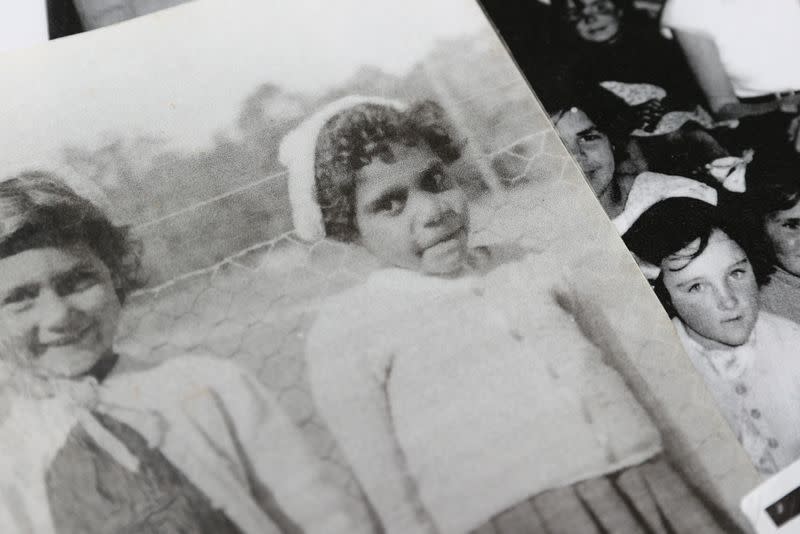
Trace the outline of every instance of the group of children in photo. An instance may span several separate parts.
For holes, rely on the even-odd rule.
[[[442,107],[431,101],[409,103],[375,97],[349,96],[329,104],[307,118],[281,142],[280,159],[289,170],[288,188],[296,237],[309,242],[330,238],[368,250],[383,265],[363,282],[324,301],[307,335],[305,353],[313,400],[374,512],[374,521],[358,520],[343,489],[327,480],[321,464],[269,391],[234,363],[183,355],[146,370],[113,346],[125,297],[142,283],[140,248],[129,232],[54,175],[34,171],[0,182],[0,335],[4,403],[0,431],[0,522],[14,532],[57,534],[121,532],[154,533],[360,532],[415,533],[728,533],[740,530],[667,456],[660,429],[591,330],[584,293],[553,250],[534,253],[512,243],[470,247],[470,204],[452,167],[464,148]],[[569,63],[584,83],[580,92],[550,99],[545,88],[540,93],[555,126],[669,314],[683,346],[759,471],[772,473],[800,457],[800,437],[794,408],[800,395],[800,202],[800,179],[796,145],[796,86],[765,90],[723,52],[716,78],[701,76],[696,91],[662,88],[629,65],[616,71],[624,79],[606,78],[576,57]],[[574,30],[568,41],[601,56],[639,38],[676,66],[682,63],[659,38],[631,26],[630,6],[621,0],[551,0],[560,31]],[[680,26],[686,6],[672,0],[664,18],[683,47],[710,46],[712,31]],[[687,72],[709,69],[689,50]],[[686,104],[705,92],[710,112]],[[692,1],[705,6],[707,22],[719,0]],[[748,0],[729,0],[745,13]],[[794,83],[775,75],[771,83]]]
[[[384,265],[364,282],[326,300],[307,336],[306,355],[313,399],[376,515],[374,523],[357,520],[342,489],[327,481],[321,465],[269,392],[235,364],[180,355],[152,369],[137,369],[135,359],[114,350],[115,330],[126,295],[142,280],[135,239],[52,174],[27,173],[0,183],[0,310],[7,412],[0,425],[2,458],[0,521],[21,532],[72,533],[124,531],[141,532],[391,532],[395,533],[626,532],[735,532],[738,528],[666,457],[660,430],[585,325],[585,298],[556,254],[531,253],[513,244],[471,248],[469,203],[450,164],[459,159],[463,148],[443,109],[434,102],[409,103],[353,95],[332,103],[310,116],[282,141],[280,157],[289,170],[289,191],[296,236],[305,240],[334,239],[367,249]],[[708,223],[697,230],[703,244],[687,262],[734,253],[730,279],[746,287],[755,274],[734,237],[709,205]],[[770,407],[762,404],[766,428],[751,435],[761,454],[775,464],[789,457],[790,437],[772,432]],[[743,328],[780,328],[783,320],[735,306],[729,317]],[[673,252],[671,242],[655,252],[639,251],[656,265]],[[721,343],[747,342],[726,326]],[[680,279],[668,282],[691,294]],[[643,213],[633,228],[647,222]]]
[[[771,474],[800,457],[800,436],[794,411],[800,392],[800,366],[797,362],[800,313],[800,139],[800,69],[791,55],[800,43],[800,4],[790,0],[779,0],[767,6],[754,0],[667,0],[657,18],[648,18],[627,0],[554,0],[544,8],[556,22],[539,32],[537,53],[518,52],[526,59],[520,62],[566,146],[574,156],[602,206],[617,227],[671,317],[686,350],[759,470]]]

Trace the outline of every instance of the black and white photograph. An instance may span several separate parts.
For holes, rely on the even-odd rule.
[[[0,266],[0,531],[26,534],[185,533],[343,533],[438,534],[751,532],[738,503],[762,478],[750,460],[755,450],[778,468],[791,456],[789,426],[777,434],[767,404],[749,406],[746,441],[718,398],[728,383],[708,381],[675,332],[694,340],[693,316],[733,344],[754,321],[777,352],[794,338],[770,336],[785,320],[736,307],[719,328],[692,297],[686,274],[734,258],[727,276],[757,300],[748,234],[734,233],[721,213],[725,192],[697,179],[648,169],[637,174],[612,224],[584,161],[570,156],[557,126],[589,117],[572,102],[560,116],[541,106],[480,4],[472,0],[440,0],[436,2],[197,0],[1,56]],[[645,237],[655,201],[675,198],[704,205],[687,215],[686,232],[661,244]],[[655,295],[628,249],[637,235],[642,243],[637,258],[672,276]],[[739,183],[748,153],[722,152],[712,162]],[[683,270],[658,263],[691,244],[703,223],[709,228]],[[669,301],[680,314],[672,323],[658,300],[675,286],[691,296]],[[774,383],[736,382],[766,404]],[[708,150],[721,149],[703,130],[684,125]],[[730,374],[744,364],[734,358],[719,363]],[[709,112],[689,110],[723,128]]]
[[[795,0],[758,1],[754,0],[561,0],[501,3],[487,0],[483,3],[602,205],[629,247],[672,320],[683,346],[759,471],[768,476],[800,459],[800,420],[797,414],[800,391],[800,111],[800,64],[795,57],[800,45],[800,3]]]
[[[32,0],[26,3],[39,3],[46,6],[46,12],[45,16],[50,39],[56,39],[101,28],[153,13],[165,9],[186,3],[192,0]]]

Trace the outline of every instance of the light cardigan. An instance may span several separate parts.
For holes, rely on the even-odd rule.
[[[253,477],[271,492],[280,508],[306,532],[319,534],[365,532],[368,528],[353,524],[345,500],[321,477],[320,462],[310,452],[295,427],[264,388],[237,366],[211,358],[184,357],[171,360],[153,369],[109,377],[99,388],[99,404],[95,408],[125,423],[141,434],[150,446],[154,446],[206,496],[213,506],[221,508],[244,534],[277,533],[281,532],[253,498],[248,477]],[[45,479],[48,467],[85,410],[61,397],[37,400],[15,396],[0,426],[0,531],[11,534],[54,534],[58,532],[50,514]]]
[[[422,532],[465,533],[511,506],[541,492],[643,462],[663,450],[658,431],[616,371],[604,363],[602,354],[584,335],[568,309],[573,296],[560,281],[564,264],[532,255],[482,275],[475,273],[452,279],[428,276],[406,270],[390,269],[374,272],[366,282],[325,302],[307,337],[307,356],[314,399],[389,534],[412,534]]]
[[[702,376],[720,408],[758,469],[765,474],[773,473],[800,458],[800,353],[800,326],[787,319],[761,311],[749,340],[739,347],[722,350],[707,349],[691,338],[682,322],[674,317],[673,323],[692,362]]]

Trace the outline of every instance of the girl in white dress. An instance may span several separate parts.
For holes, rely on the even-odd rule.
[[[800,416],[796,410],[800,399],[800,325],[758,308],[759,285],[768,280],[769,268],[768,258],[739,214],[734,215],[717,206],[717,191],[690,179],[645,173],[635,180],[625,211],[614,220],[627,245],[640,261],[644,272],[652,281],[656,292],[670,315],[687,352],[759,470],[770,474],[800,458]]]

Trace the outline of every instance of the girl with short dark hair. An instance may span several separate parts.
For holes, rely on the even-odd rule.
[[[138,245],[125,227],[114,225],[102,211],[51,174],[26,173],[0,183],[0,364],[4,410],[0,428],[0,524],[6,532],[33,532],[44,534],[105,534],[110,532],[227,534],[363,532],[368,529],[353,522],[345,497],[323,478],[320,465],[278,403],[252,376],[233,364],[208,357],[180,356],[148,369],[113,348],[122,305],[131,290],[142,284]]]
[[[636,178],[625,210],[615,221],[626,244],[638,259],[646,276],[652,281],[655,291],[669,314],[690,359],[703,377],[745,449],[759,470],[769,475],[800,458],[800,427],[796,407],[800,399],[800,361],[797,357],[797,348],[800,344],[800,326],[786,319],[759,309],[758,289],[768,278],[771,268],[758,238],[740,211],[719,207],[717,191],[691,179],[646,173]]]

